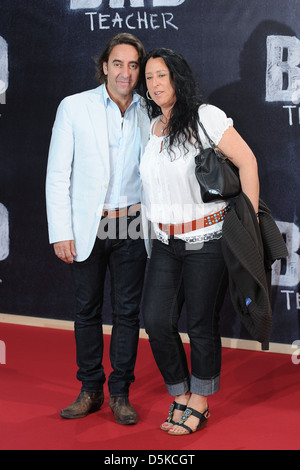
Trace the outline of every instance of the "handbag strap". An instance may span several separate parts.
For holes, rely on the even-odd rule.
[[[214,150],[216,147],[215,143],[213,142],[207,133],[205,128],[201,122],[199,119],[199,124],[208,140],[210,145]]]

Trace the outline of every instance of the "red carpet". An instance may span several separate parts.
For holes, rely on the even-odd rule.
[[[220,392],[209,400],[211,412],[211,417],[206,428],[190,436],[178,437],[168,435],[159,429],[159,424],[165,419],[171,400],[167,393],[152,356],[147,340],[140,340],[139,351],[136,369],[136,382],[132,385],[130,398],[140,416],[140,422],[134,426],[123,426],[116,424],[108,405],[107,388],[105,403],[100,411],[80,420],[63,420],[59,415],[60,409],[70,404],[79,392],[79,384],[75,378],[76,369],[74,362],[75,353],[73,333],[68,331],[0,324],[0,339],[6,344],[6,364],[0,364],[0,450],[105,450],[108,457],[120,450],[170,450],[188,453],[192,450],[282,450],[300,449],[299,433],[300,427],[300,365],[294,365],[289,355],[228,349],[223,349],[223,372]],[[108,354],[110,336],[106,336],[105,359],[105,368],[108,376],[110,370]]]

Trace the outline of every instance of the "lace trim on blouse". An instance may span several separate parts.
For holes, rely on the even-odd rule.
[[[186,233],[188,234],[175,235],[175,238],[178,238],[190,244],[194,244],[208,242],[212,240],[219,239],[222,237],[222,228],[221,229],[208,233],[198,234],[197,235],[192,232]],[[159,229],[158,225],[155,222],[153,225],[156,236],[158,240],[165,244],[169,244],[169,238],[168,234]],[[222,227],[223,223],[223,222],[216,224],[217,226]]]

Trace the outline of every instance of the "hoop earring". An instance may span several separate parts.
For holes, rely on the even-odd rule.
[[[148,100],[152,100],[152,98],[151,98],[148,90],[147,89],[146,96]]]

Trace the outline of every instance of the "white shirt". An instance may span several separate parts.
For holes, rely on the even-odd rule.
[[[124,117],[122,117],[120,110],[116,103],[110,98],[105,87],[104,95],[107,115],[110,167],[110,177],[109,186],[104,205],[104,209],[112,209],[125,207],[140,202],[141,198],[140,193],[140,175],[139,173],[141,141],[140,129],[137,121],[138,119],[137,106],[140,106],[138,95],[134,93],[132,102],[125,112]]]
[[[143,205],[145,206],[147,218],[153,223],[156,236],[163,242],[168,243],[168,235],[159,229],[158,223],[169,224],[174,224],[192,221],[217,212],[227,206],[226,202],[222,201],[215,203],[203,203],[198,182],[195,175],[195,157],[198,152],[194,145],[188,142],[185,145],[189,151],[185,154],[182,148],[174,147],[174,154],[171,156],[163,142],[169,137],[159,137],[153,134],[153,125],[151,125],[152,132],[140,165],[140,171],[144,195]],[[233,123],[221,109],[211,105],[202,105],[199,109],[199,118],[213,142],[217,145],[225,132]],[[191,232],[175,236],[189,243],[198,243],[221,237],[222,231],[222,221],[211,226],[198,229]],[[199,134],[203,148],[209,148],[209,143],[200,127]]]

